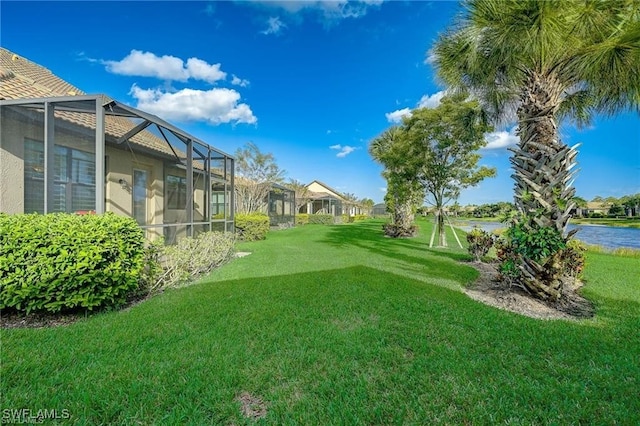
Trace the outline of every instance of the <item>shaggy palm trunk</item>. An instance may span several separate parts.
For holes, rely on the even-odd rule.
[[[542,75],[532,72],[529,76],[521,101],[521,106],[518,111],[520,142],[511,159],[514,172],[512,176],[515,181],[515,204],[524,215],[525,226],[529,231],[544,227],[551,227],[563,235],[570,218],[570,212],[575,204],[571,201],[576,190],[571,186],[577,152],[575,147],[571,148],[560,142],[555,116],[561,100],[562,87],[552,75]],[[524,258],[519,266],[522,276],[524,286],[536,296],[542,299],[556,301],[562,296],[563,280],[563,270],[555,260],[556,256],[551,255],[543,261],[537,262],[531,259]]]
[[[407,231],[411,229],[414,221],[414,217],[413,210],[410,203],[406,202],[404,203],[398,203],[394,208],[393,217],[393,221],[396,226],[403,231]]]

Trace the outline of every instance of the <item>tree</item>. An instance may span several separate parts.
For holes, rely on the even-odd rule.
[[[580,217],[584,217],[583,209],[587,208],[588,205],[587,202],[584,198],[578,196],[574,196],[572,199],[573,204],[575,205],[576,211],[576,215]]]
[[[640,193],[633,195],[628,195],[621,198],[620,201],[627,211],[628,216],[640,215]]]
[[[403,129],[405,136],[402,143],[396,146],[397,153],[406,163],[403,171],[408,179],[415,179],[423,189],[427,199],[434,207],[436,229],[440,246],[447,247],[445,231],[445,206],[458,198],[462,189],[476,185],[485,178],[495,176],[496,168],[478,167],[480,156],[477,151],[486,144],[484,134],[492,130],[484,118],[478,102],[465,100],[466,94],[443,97],[438,108],[425,108],[414,110],[411,116],[404,119]]]
[[[363,208],[367,215],[371,215],[372,213],[373,207],[375,203],[372,199],[368,198],[364,198],[360,200],[359,199],[359,203]]]
[[[411,236],[415,234],[414,218],[416,210],[422,202],[423,193],[418,183],[414,180],[406,178],[402,171],[405,166],[404,159],[399,156],[395,147],[401,143],[403,132],[399,126],[393,126],[374,139],[369,146],[369,153],[376,161],[385,167],[382,174],[387,182],[387,191],[384,199],[387,209],[391,215],[391,223],[385,227],[385,234],[392,237]]]
[[[523,215],[521,229],[532,235],[554,233],[567,241],[573,234],[563,237],[574,205],[571,200],[575,193],[572,186],[577,149],[561,142],[558,127],[559,120],[570,117],[577,125],[585,125],[594,113],[614,114],[623,109],[640,111],[640,25],[640,3],[633,0],[591,1],[567,0],[512,1],[500,0],[469,0],[460,22],[440,37],[433,48],[434,60],[440,78],[453,90],[469,90],[497,122],[504,121],[515,112],[517,116],[519,143],[511,158],[515,183],[515,204]],[[524,286],[537,297],[547,300],[561,299],[564,280],[556,274],[549,274],[545,265],[558,253],[555,248],[550,255],[537,261],[525,257],[518,266]]]
[[[235,154],[236,158],[236,169],[237,177],[235,181],[236,199],[236,213],[249,213],[261,211],[265,211],[268,200],[268,195],[274,183],[283,183],[285,172],[276,164],[274,156],[270,153],[266,154],[262,153],[256,145],[249,141],[243,148],[238,148]]]
[[[357,196],[355,194],[351,193],[343,193],[342,196],[344,203],[345,212],[344,212],[348,217],[352,216],[351,212],[355,207],[359,206],[359,200]]]
[[[294,179],[290,179],[288,183],[285,184],[286,187],[294,191],[295,195],[295,204],[296,212],[299,212],[301,207],[307,204],[310,200],[310,194],[308,189],[306,185],[299,181]]]

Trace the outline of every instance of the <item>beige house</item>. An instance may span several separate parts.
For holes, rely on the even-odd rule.
[[[330,214],[339,218],[342,214],[347,214],[351,216],[362,213],[362,209],[359,205],[350,203],[342,194],[324,183],[317,180],[314,180],[306,186],[308,191],[309,202],[301,207],[299,213],[320,214]]]
[[[233,231],[234,158],[157,117],[120,103],[103,95],[88,95],[53,74],[47,69],[5,49],[0,47],[0,212],[8,213],[91,212],[110,212],[135,218],[150,238],[162,235],[171,243],[180,235],[194,235],[200,232],[213,229]]]

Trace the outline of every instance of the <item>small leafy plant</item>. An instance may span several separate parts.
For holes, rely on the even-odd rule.
[[[482,257],[487,255],[487,254],[494,244],[494,236],[491,234],[475,226],[467,235],[468,249],[469,253],[473,258],[475,262],[480,262]]]

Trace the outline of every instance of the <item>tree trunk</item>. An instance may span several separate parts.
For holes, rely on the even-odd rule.
[[[436,228],[436,232],[438,236],[438,247],[448,247],[446,236],[445,218],[443,208],[438,208],[435,210],[434,225]]]
[[[512,150],[514,154],[510,160],[514,170],[513,178],[515,182],[515,203],[519,211],[524,214],[525,228],[530,230],[549,226],[564,235],[570,216],[570,211],[576,206],[572,199],[576,190],[572,187],[577,146],[571,148],[560,142],[555,116],[561,101],[562,87],[554,77],[531,72],[521,99],[522,103],[518,111],[519,126],[518,133],[520,140],[518,147]],[[542,265],[530,259],[524,259],[519,268],[523,277],[523,284],[537,297],[547,300],[558,300],[562,293],[562,280],[557,277],[562,271],[550,272],[552,255]]]
[[[414,216],[410,203],[401,203],[395,207],[394,216],[394,222],[398,227],[404,231],[408,231],[412,227],[414,220]]]

